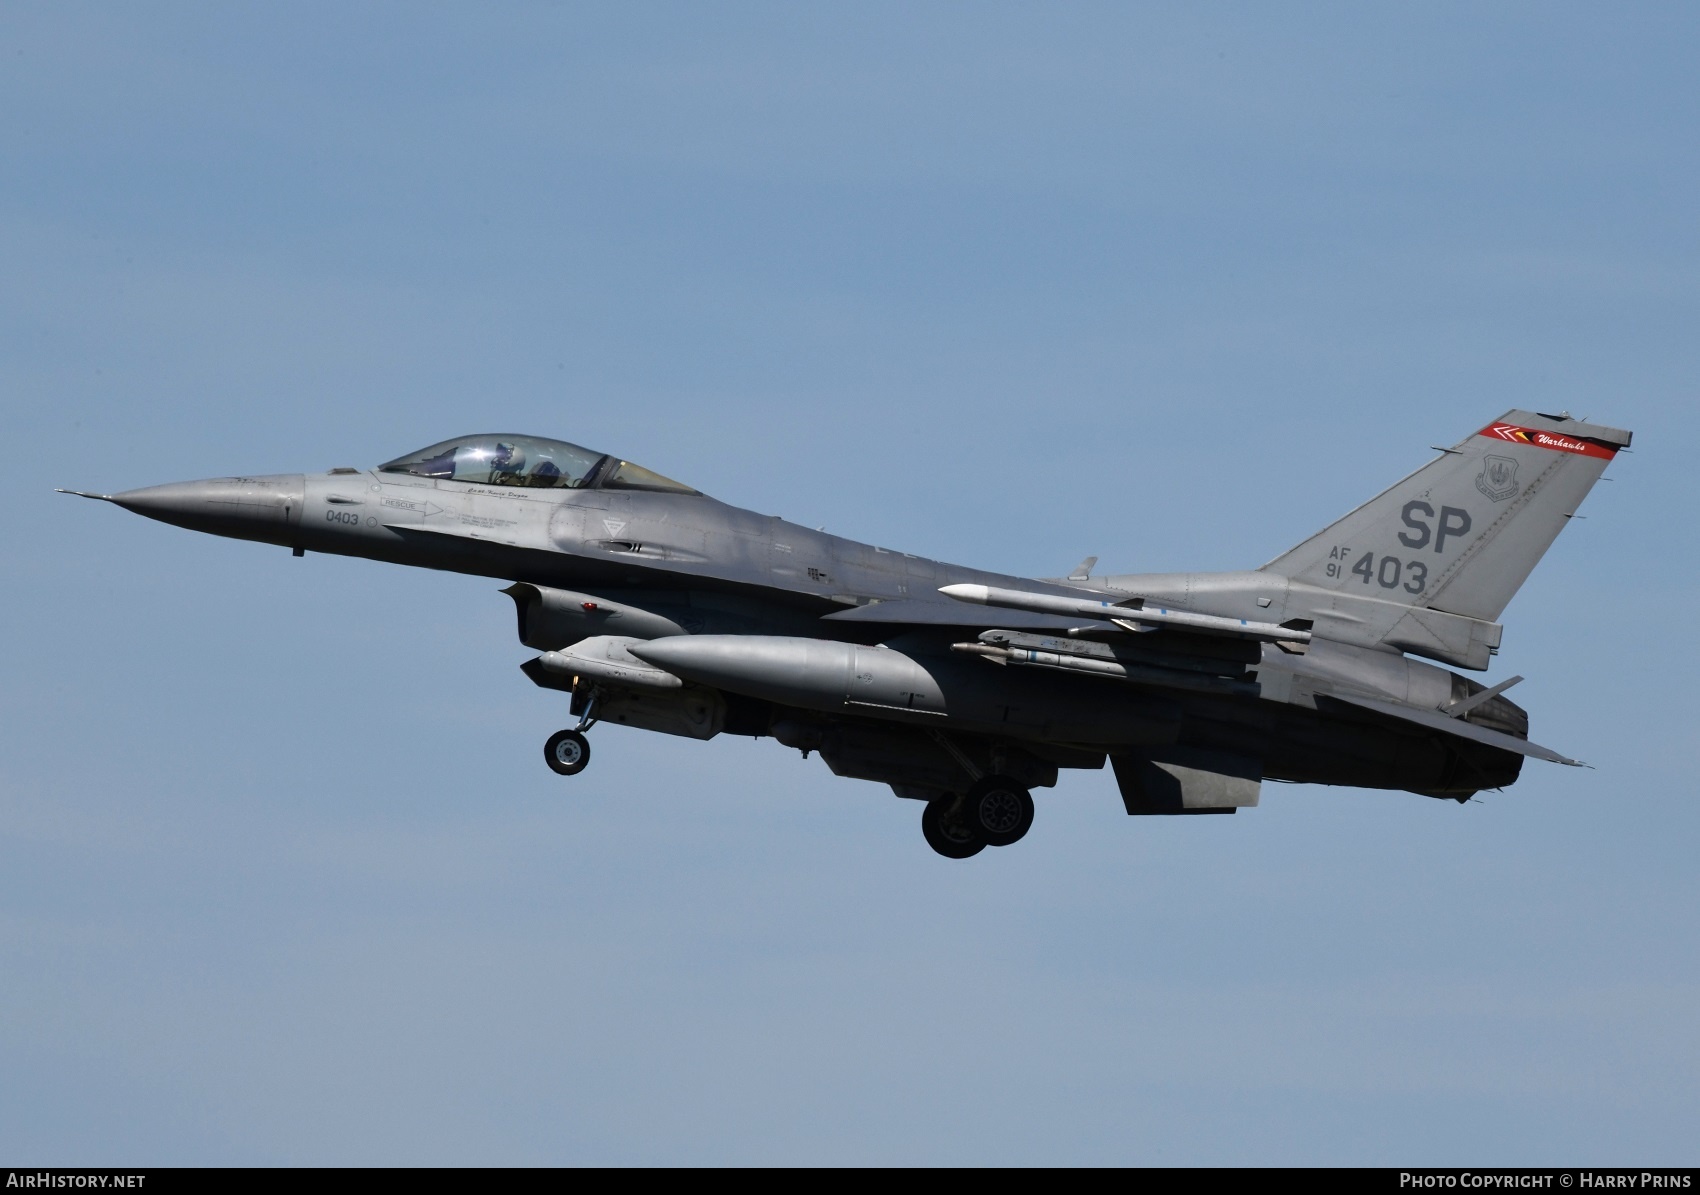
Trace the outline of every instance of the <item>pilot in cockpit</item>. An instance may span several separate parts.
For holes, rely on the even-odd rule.
[[[695,494],[695,490],[635,464],[563,441],[503,434],[472,436],[441,443],[379,466],[381,472],[407,474],[449,482],[552,489],[575,489],[590,485],[613,489]]]
[[[526,461],[526,453],[516,445],[508,442],[497,442],[489,460],[489,483],[496,485],[526,485],[523,475]]]
[[[497,441],[488,459],[488,484],[548,488],[553,488],[563,484],[563,471],[546,456],[541,456],[528,473],[526,467],[528,458],[524,449],[516,443]]]

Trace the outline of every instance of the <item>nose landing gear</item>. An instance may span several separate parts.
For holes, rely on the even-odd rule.
[[[547,764],[557,774],[565,776],[576,775],[587,767],[590,757],[590,746],[585,735],[576,729],[563,729],[550,736],[545,745],[544,751]]]
[[[576,775],[587,767],[590,759],[590,745],[584,732],[595,724],[596,697],[592,693],[576,728],[559,730],[546,741],[544,751],[546,762],[552,771],[564,776]]]

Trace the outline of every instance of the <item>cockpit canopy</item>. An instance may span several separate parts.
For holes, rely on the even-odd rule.
[[[480,484],[544,488],[602,488],[697,494],[696,490],[633,463],[565,442],[538,437],[493,434],[469,436],[443,442],[378,466],[380,471]]]

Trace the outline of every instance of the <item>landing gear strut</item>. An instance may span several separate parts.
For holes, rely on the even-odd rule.
[[[596,697],[593,692],[587,702],[579,722],[575,728],[559,730],[547,740],[544,751],[547,764],[557,774],[565,776],[575,775],[587,768],[590,758],[590,745],[584,732],[595,724]]]

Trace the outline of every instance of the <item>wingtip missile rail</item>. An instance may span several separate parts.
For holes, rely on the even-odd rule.
[[[941,587],[939,592],[957,601],[1048,614],[1113,621],[1131,630],[1149,628],[1171,628],[1199,633],[1287,643],[1308,643],[1312,637],[1309,631],[1268,623],[1145,606],[1008,589],[977,584],[962,583]]]

